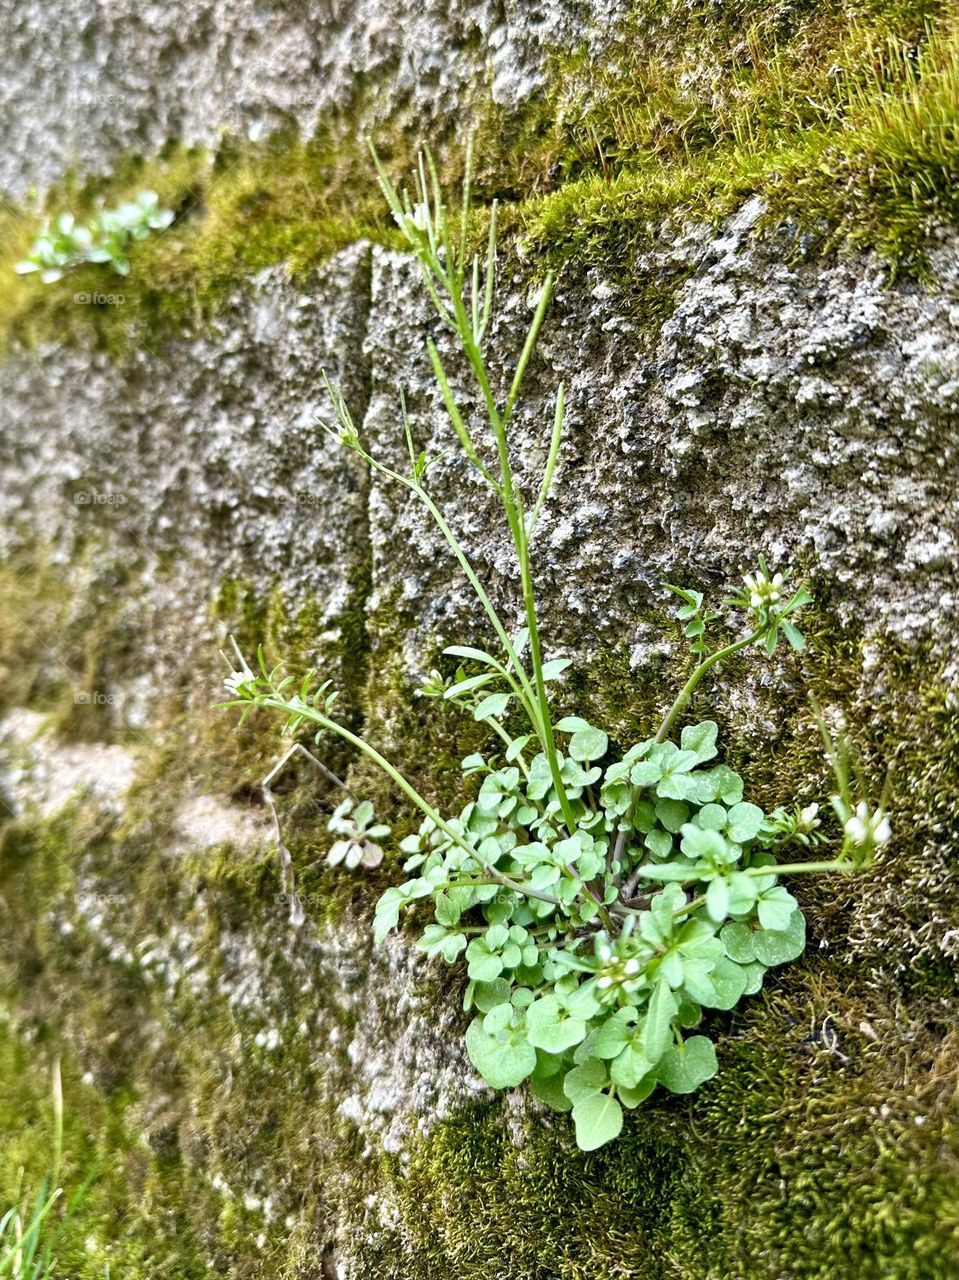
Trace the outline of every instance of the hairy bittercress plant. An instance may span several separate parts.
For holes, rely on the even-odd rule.
[[[526,495],[513,477],[509,429],[553,289],[547,276],[508,391],[498,395],[482,355],[495,296],[496,210],[493,206],[485,268],[467,253],[469,176],[459,228],[454,234],[429,155],[420,164],[414,202],[379,174],[389,205],[417,263],[439,319],[456,339],[484,405],[488,430],[478,434],[461,412],[436,345],[429,339],[428,351],[436,381],[462,449],[501,504],[516,556],[525,624],[516,632],[506,627],[427,485],[432,460],[414,447],[411,425],[402,405],[410,469],[401,473],[368,453],[340,392],[327,383],[339,426],[328,431],[380,474],[408,488],[432,515],[481,604],[498,643],[492,649],[460,644],[444,651],[464,664],[451,679],[435,672],[420,693],[454,703],[490,729],[490,748],[463,760],[462,768],[475,782],[475,798],[456,816],[447,816],[424,798],[372,744],[337,721],[330,687],[269,670],[261,652],[256,672],[242,659],[227,681],[235,706],[272,708],[288,716],[287,729],[332,733],[375,762],[423,817],[418,832],[401,841],[407,880],[383,893],[376,910],[375,937],[382,943],[409,907],[432,915],[417,944],[428,955],[467,965],[466,1010],[474,1012],[466,1037],[470,1059],[494,1088],[514,1088],[528,1080],[536,1097],[559,1111],[571,1111],[580,1148],[591,1150],[618,1136],[625,1108],[635,1108],[659,1086],[678,1094],[692,1091],[718,1070],[713,1041],[697,1029],[707,1009],[728,1010],[761,987],[767,969],[796,958],[805,946],[805,921],[784,880],[804,872],[849,872],[867,866],[889,834],[888,821],[849,782],[845,753],[820,723],[840,787],[833,801],[843,832],[838,850],[825,861],[783,862],[777,857],[786,845],[822,845],[817,806],[766,813],[744,798],[743,780],[718,759],[716,723],[677,724],[704,676],[721,660],[756,644],[772,655],[780,635],[797,651],[804,643],[794,619],[810,596],[761,562],[729,604],[742,611],[742,634],[726,644],[709,640],[717,614],[704,612],[701,593],[670,586],[682,602],[678,612],[698,662],[664,718],[646,738],[611,760],[607,733],[577,715],[554,721],[549,690],[570,660],[544,657],[533,585],[531,549],[557,461],[563,424],[564,390],[557,390],[552,434],[539,491]],[[331,860],[356,865],[376,862],[388,828],[374,822],[372,808],[350,796],[333,815]]]
[[[165,229],[174,219],[174,211],[161,207],[156,192],[144,191],[133,200],[114,209],[100,210],[89,224],[79,224],[71,213],[63,213],[47,222],[34,241],[26,259],[16,264],[15,270],[19,275],[40,271],[43,283],[52,283],[60,279],[69,270],[86,263],[108,263],[118,275],[127,275],[130,269],[129,248],[132,243],[146,238],[153,230]]]

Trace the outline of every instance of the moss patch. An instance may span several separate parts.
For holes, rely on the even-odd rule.
[[[651,1280],[708,1280],[725,1275],[760,1280],[858,1280],[863,1274],[933,1280],[953,1272],[959,1259],[959,1123],[955,1103],[959,1047],[943,1027],[885,1022],[891,1015],[844,989],[840,970],[814,975],[808,962],[794,968],[777,994],[752,1001],[737,1015],[720,1051],[720,1075],[691,1100],[656,1100],[630,1117],[617,1143],[590,1156],[574,1150],[564,1121],[551,1116],[508,1117],[502,1104],[483,1107],[439,1125],[406,1166],[390,1165],[400,1224],[377,1260],[383,1276],[480,1277],[496,1267],[517,1280],[611,1280],[626,1275]],[[871,1015],[858,1030],[855,1020],[866,1007]]]
[[[802,232],[795,246],[875,248],[898,270],[928,275],[927,246],[937,224],[959,220],[956,131],[959,126],[959,37],[954,21],[930,0],[833,0],[823,5],[743,0],[729,6],[643,0],[613,35],[600,65],[585,53],[556,55],[544,89],[513,114],[488,102],[464,106],[477,131],[479,204],[500,199],[506,243],[522,242],[524,261],[534,269],[594,266],[613,273],[651,323],[668,317],[685,270],[644,260],[662,230],[688,220],[718,222],[749,196],[763,197],[767,227],[787,220]],[[330,253],[364,236],[385,245],[396,243],[362,138],[374,88],[358,87],[353,104],[327,116],[309,140],[284,131],[258,146],[226,139],[216,154],[172,145],[158,158],[130,157],[108,177],[69,180],[45,199],[49,213],[68,208],[78,215],[151,188],[179,215],[171,228],[135,247],[133,272],[127,279],[87,267],[52,286],[12,275],[0,301],[2,344],[91,340],[119,355],[141,334],[175,334],[205,322],[251,273],[283,262],[301,280]],[[377,145],[396,176],[407,172],[420,139],[415,122],[402,113],[376,129]],[[0,221],[0,269],[11,271],[37,228],[34,214],[8,210]],[[446,181],[455,189],[462,161],[462,122],[459,118],[431,137]],[[74,301],[95,294],[122,294],[123,304]]]
[[[97,1090],[76,1106],[77,1173],[102,1155],[108,1167],[68,1239],[101,1241],[88,1257],[67,1253],[78,1280],[102,1280],[102,1260],[158,1277],[148,1242],[160,1239],[159,1257],[187,1277],[208,1261],[229,1277],[314,1277],[334,1238],[362,1240],[365,1265],[388,1279],[480,1277],[498,1269],[516,1280],[603,1280],[630,1275],[666,1280],[857,1280],[866,1274],[935,1280],[959,1266],[959,1051],[954,1032],[958,996],[944,940],[959,924],[952,839],[959,824],[959,719],[943,690],[939,652],[875,645],[864,687],[862,634],[839,626],[823,593],[806,626],[810,651],[774,666],[768,683],[752,678],[759,660],[744,656],[702,689],[696,710],[737,726],[731,755],[762,804],[823,796],[826,776],[803,696],[808,685],[856,726],[868,777],[876,785],[899,744],[895,842],[872,876],[795,885],[810,922],[811,945],[802,961],[769,975],[765,994],[714,1020],[722,1073],[692,1099],[659,1098],[630,1118],[619,1142],[588,1157],[573,1148],[568,1121],[498,1100],[453,1116],[411,1146],[407,1162],[365,1146],[337,1108],[350,1089],[351,1004],[308,984],[319,954],[298,953],[288,934],[274,856],[251,857],[227,846],[171,858],[163,819],[195,769],[214,792],[234,776],[240,800],[274,755],[275,723],[250,724],[234,756],[226,712],[199,731],[178,703],[128,811],[119,822],[78,808],[53,821],[8,823],[0,846],[1,986],[11,1000],[19,1034],[91,1074]],[[445,805],[459,802],[458,759],[481,744],[479,727],[412,694],[399,660],[412,620],[386,604],[366,619],[360,582],[353,639],[366,655],[346,701],[347,712],[395,750],[397,763]],[[330,873],[320,865],[323,820],[312,775],[295,771],[282,793],[300,889],[311,898],[308,912],[327,924],[363,920],[391,868],[372,878]],[[315,659],[315,616],[229,583],[217,609],[246,645],[259,638],[303,666]],[[650,731],[665,697],[661,683],[631,680],[626,658],[608,654],[579,691],[625,743]],[[0,1094],[0,1125],[15,1131],[32,1085],[20,1048],[12,1059],[16,1087]],[[401,832],[410,818],[382,788],[379,805]],[[102,897],[105,928],[80,909],[77,893]],[[36,1178],[44,1148],[22,1138],[23,1157]],[[727,692],[748,690],[748,712],[728,713]],[[435,999],[453,1001],[457,978],[450,974]]]
[[[568,258],[620,262],[649,247],[663,219],[715,221],[755,194],[767,203],[767,226],[789,219],[821,244],[875,248],[894,264],[923,274],[927,234],[937,222],[957,220],[954,134],[959,106],[959,45],[952,20],[937,20],[937,6],[925,3],[834,1],[826,5],[762,4],[742,0],[732,5],[638,4],[600,67],[585,58],[561,63],[566,97],[556,128],[566,134],[564,187],[529,203],[521,213],[528,245],[556,266]]]

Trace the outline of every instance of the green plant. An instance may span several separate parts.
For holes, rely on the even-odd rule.
[[[52,1274],[52,1251],[56,1238],[55,1232],[44,1245],[43,1240],[50,1235],[48,1228],[51,1213],[62,1197],[62,1188],[58,1186],[62,1151],[63,1119],[62,1093],[59,1064],[55,1064],[53,1070],[54,1150],[50,1177],[42,1182],[32,1203],[18,1195],[16,1201],[0,1219],[0,1277],[12,1280],[44,1280]]]
[[[572,1111],[579,1147],[593,1149],[618,1136],[625,1108],[637,1107],[658,1085],[677,1093],[691,1092],[718,1069],[713,1042],[696,1029],[706,1008],[725,1010],[760,989],[766,969],[798,957],[805,945],[805,919],[782,879],[806,872],[852,872],[867,866],[890,834],[888,821],[850,778],[848,747],[819,722],[838,783],[833,802],[842,830],[836,855],[818,861],[782,862],[775,855],[788,844],[823,844],[816,806],[768,814],[744,799],[743,780],[717,758],[717,725],[709,720],[673,731],[701,681],[717,663],[753,645],[772,655],[781,636],[797,651],[805,644],[794,619],[811,597],[761,561],[727,605],[745,617],[744,635],[725,643],[711,638],[719,615],[705,610],[703,594],[677,586],[678,614],[698,662],[655,731],[611,762],[608,734],[577,715],[553,719],[550,690],[570,659],[544,656],[534,591],[531,549],[557,464],[564,416],[564,388],[557,390],[552,434],[538,493],[526,495],[513,477],[509,429],[551,296],[552,277],[545,280],[510,385],[498,396],[482,353],[495,298],[496,208],[492,207],[485,267],[468,253],[469,163],[459,227],[454,232],[429,155],[420,163],[415,200],[399,195],[379,168],[383,190],[440,319],[454,335],[484,403],[490,434],[482,439],[466,425],[435,342],[427,342],[433,372],[461,448],[502,506],[516,556],[525,624],[516,633],[507,628],[427,486],[432,460],[417,449],[401,395],[410,471],[402,474],[368,453],[341,393],[327,382],[339,427],[327,430],[382,475],[406,487],[427,507],[478,598],[499,644],[497,652],[457,644],[444,652],[466,665],[449,678],[435,672],[421,693],[452,702],[491,730],[491,748],[462,761],[463,772],[477,781],[475,796],[456,818],[443,815],[374,746],[335,719],[335,696],[328,684],[268,669],[261,648],[256,671],[241,656],[227,680],[232,705],[280,710],[292,735],[308,724],[318,741],[331,732],[375,762],[423,816],[419,831],[401,842],[407,881],[384,892],[376,909],[375,935],[380,942],[396,927],[405,908],[429,903],[433,918],[419,940],[420,949],[454,964],[464,957],[469,979],[463,1006],[475,1014],[465,1037],[472,1062],[493,1088],[514,1088],[528,1079],[536,1096],[559,1111]],[[363,839],[387,833],[349,800],[336,822],[354,813],[345,860],[363,862]]]
[[[131,244],[147,237],[151,231],[163,229],[170,225],[175,216],[172,210],[161,208],[156,192],[148,191],[139,194],[134,201],[125,203],[114,209],[101,210],[89,224],[79,224],[71,213],[63,213],[46,223],[34,241],[26,259],[16,264],[17,274],[27,274],[40,271],[43,283],[54,283],[69,270],[85,263],[109,263],[117,274],[126,275],[130,270],[129,249]]]

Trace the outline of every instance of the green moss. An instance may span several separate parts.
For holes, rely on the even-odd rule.
[[[235,800],[256,801],[252,786],[275,756],[276,724],[249,725],[234,756],[228,713],[214,713],[199,731],[180,702],[138,795],[120,822],[76,808],[55,821],[10,823],[0,844],[1,976],[20,1032],[94,1076],[97,1092],[76,1106],[77,1174],[101,1153],[108,1169],[76,1224],[76,1242],[91,1234],[105,1244],[86,1261],[68,1254],[79,1280],[102,1280],[94,1265],[109,1255],[137,1275],[163,1274],[149,1250],[167,1263],[181,1247],[185,1277],[200,1257],[230,1277],[310,1277],[335,1231],[363,1241],[364,1265],[386,1280],[507,1275],[513,1280],[602,1280],[630,1274],[658,1280],[856,1280],[865,1275],[937,1280],[959,1266],[956,982],[938,942],[959,920],[950,839],[959,825],[959,714],[944,692],[937,649],[871,644],[869,685],[863,688],[863,635],[839,623],[822,588],[807,621],[808,653],[770,664],[746,654],[704,686],[691,713],[717,715],[729,755],[763,805],[824,796],[829,782],[805,701],[806,687],[848,715],[874,787],[898,750],[894,843],[873,873],[854,881],[808,881],[796,886],[810,923],[811,948],[800,962],[768,975],[766,993],[713,1020],[721,1074],[691,1099],[656,1099],[631,1118],[620,1141],[590,1156],[574,1150],[567,1118],[517,1113],[502,1099],[455,1114],[412,1145],[408,1162],[367,1149],[337,1109],[353,1080],[347,1053],[356,1008],[309,983],[313,962],[287,935],[275,858],[222,847],[171,859],[165,821],[195,769],[215,793],[236,770]],[[414,621],[388,602],[367,618],[362,574],[343,652],[363,655],[345,705],[418,785],[448,807],[463,799],[457,761],[482,743],[482,729],[452,710],[414,697],[400,660]],[[300,888],[321,923],[362,920],[394,869],[356,878],[316,865],[323,845],[316,780],[295,770],[281,794]],[[613,728],[623,745],[650,732],[669,697],[662,680],[635,681],[625,655],[606,653],[566,697]],[[316,660],[316,611],[230,583],[217,611],[248,648],[259,639],[300,666]],[[0,1132],[17,1127],[28,1071],[19,1056],[0,1090]],[[141,965],[136,947],[173,946],[185,930],[194,974]],[[114,915],[103,938],[77,910],[76,891],[102,893]],[[357,766],[353,776],[402,831],[408,816],[382,784]],[[445,971],[431,998],[451,1005],[461,979]],[[248,1006],[230,994],[253,974],[258,998]],[[272,1196],[276,1215],[269,1223],[246,1197]],[[23,1158],[37,1177],[42,1171],[24,1134]],[[271,1027],[281,1032],[275,1050],[257,1038]],[[136,958],[112,951],[109,938],[123,939]],[[213,1175],[221,1174],[233,1195],[212,1191]]]
[[[686,5],[638,5],[600,68],[585,57],[561,64],[566,90],[567,172],[572,179],[557,190],[527,203],[522,215],[527,242],[534,253],[557,265],[571,257],[592,262],[625,262],[627,275],[636,253],[650,248],[664,220],[719,221],[749,196],[760,195],[767,205],[766,226],[788,220],[826,246],[841,244],[878,249],[892,264],[923,274],[928,233],[935,223],[957,218],[954,150],[949,142],[959,111],[959,45],[951,22],[936,23],[935,5],[892,3],[834,3],[809,7],[790,4],[703,6],[691,16]]]
[[[844,989],[841,969],[825,974],[807,961],[778,982],[776,994],[748,1002],[720,1046],[720,1075],[692,1099],[655,1100],[630,1117],[618,1142],[588,1157],[572,1147],[567,1120],[547,1115],[508,1118],[501,1102],[475,1108],[437,1126],[408,1162],[388,1166],[401,1222],[376,1259],[380,1276],[480,1277],[495,1267],[518,1280],[584,1279],[634,1275],[655,1280],[705,1280],[734,1275],[745,1280],[856,1280],[864,1274],[930,1280],[952,1273],[959,1261],[958,1173],[959,1127],[953,1096],[959,1065],[956,1038],[928,1034],[919,1023],[893,1030],[892,1015],[871,1003],[866,1032],[856,1027],[863,1011],[860,994]]]
[[[50,1236],[63,1224],[55,1247],[55,1274],[82,1280],[103,1280],[107,1263],[113,1275],[152,1277],[173,1273],[187,1280],[207,1274],[208,1251],[183,1210],[184,1196],[182,1172],[176,1159],[144,1148],[140,1135],[129,1128],[123,1115],[133,1099],[120,1093],[110,1098],[81,1080],[74,1058],[67,1053],[62,1064],[65,1105],[63,1205],[68,1209],[52,1218]],[[7,1023],[0,1020],[0,1130],[4,1135],[4,1162],[0,1174],[0,1203],[6,1208],[14,1199],[21,1168],[24,1192],[31,1195],[49,1173],[53,1126],[49,1087],[49,1070],[54,1044],[27,1044],[17,1038]]]
[[[478,201],[499,200],[507,246],[521,240],[526,269],[599,267],[627,290],[626,305],[654,327],[669,315],[687,269],[643,260],[660,235],[684,220],[718,222],[750,195],[763,197],[766,227],[788,222],[801,232],[795,246],[876,248],[897,269],[928,275],[927,241],[936,224],[959,220],[955,135],[959,113],[959,39],[951,19],[929,0],[836,0],[813,6],[784,1],[690,6],[677,0],[642,0],[612,36],[601,64],[584,52],[554,56],[544,89],[512,113],[486,100],[463,105],[476,128]],[[92,340],[117,356],[147,338],[151,343],[203,324],[259,269],[282,263],[301,281],[331,253],[361,238],[396,244],[362,138],[376,86],[358,85],[352,104],[326,115],[310,140],[287,130],[256,146],[227,138],[216,153],[171,146],[157,158],[129,157],[108,177],[69,180],[46,198],[49,212],[68,207],[78,215],[152,187],[179,216],[171,228],[136,247],[133,273],[125,279],[89,267],[52,286],[10,275],[0,303],[2,344]],[[377,145],[394,175],[407,172],[420,139],[415,122],[402,110],[377,130]],[[0,267],[10,272],[37,228],[34,213],[7,209],[0,221]],[[437,151],[445,181],[455,189],[462,165],[462,121],[458,118],[428,139]],[[76,304],[77,293],[123,294],[123,304]]]
[[[0,842],[0,903],[18,902],[15,915],[4,908],[0,986],[20,1035],[63,1053],[74,1077],[83,1069],[97,1083],[83,1112],[68,1085],[68,1114],[89,1123],[90,1138],[71,1158],[71,1181],[91,1172],[93,1189],[78,1214],[62,1256],[73,1261],[89,1234],[99,1243],[72,1275],[102,1279],[104,1259],[143,1278],[172,1273],[189,1277],[212,1268],[236,1280],[257,1275],[267,1259],[285,1275],[290,1218],[302,1234],[331,1218],[329,1194],[342,1164],[351,1163],[354,1190],[363,1180],[351,1128],[337,1113],[353,1016],[351,1007],[310,982],[313,970],[277,903],[270,871],[262,862],[240,872],[230,849],[208,851],[205,861],[172,862],[166,844],[149,845],[140,831],[124,836],[110,819],[94,820],[80,807],[54,820],[7,823]],[[0,1133],[17,1132],[23,1116],[15,1075],[0,1086]],[[39,1134],[18,1137],[19,1147],[46,1151]],[[252,981],[259,995],[253,1006],[242,995]],[[327,1043],[332,1028],[339,1027],[340,1050]],[[191,938],[188,966],[179,940]],[[261,1038],[266,1030],[279,1031],[277,1043]]]

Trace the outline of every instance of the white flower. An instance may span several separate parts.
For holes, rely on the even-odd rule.
[[[773,575],[771,579],[761,569],[743,576],[743,582],[749,594],[750,607],[757,609],[778,603],[781,598],[781,588],[784,582],[784,576],[780,571]]]
[[[867,802],[861,801],[857,806],[854,814],[848,818],[844,825],[844,833],[857,846],[872,846],[884,844],[891,838],[891,827],[888,819],[879,808],[871,814]]]
[[[819,806],[817,803],[812,803],[801,810],[800,815],[800,820],[802,825],[807,828],[812,828],[817,827],[821,824],[818,818]]]
[[[225,677],[224,683],[228,691],[235,696],[243,696],[244,688],[253,682],[255,678],[253,672],[247,667],[237,671],[231,671],[229,675]]]
[[[403,233],[411,240],[418,241],[428,232],[430,225],[430,207],[425,203],[418,203],[409,211],[394,211],[394,218]]]

